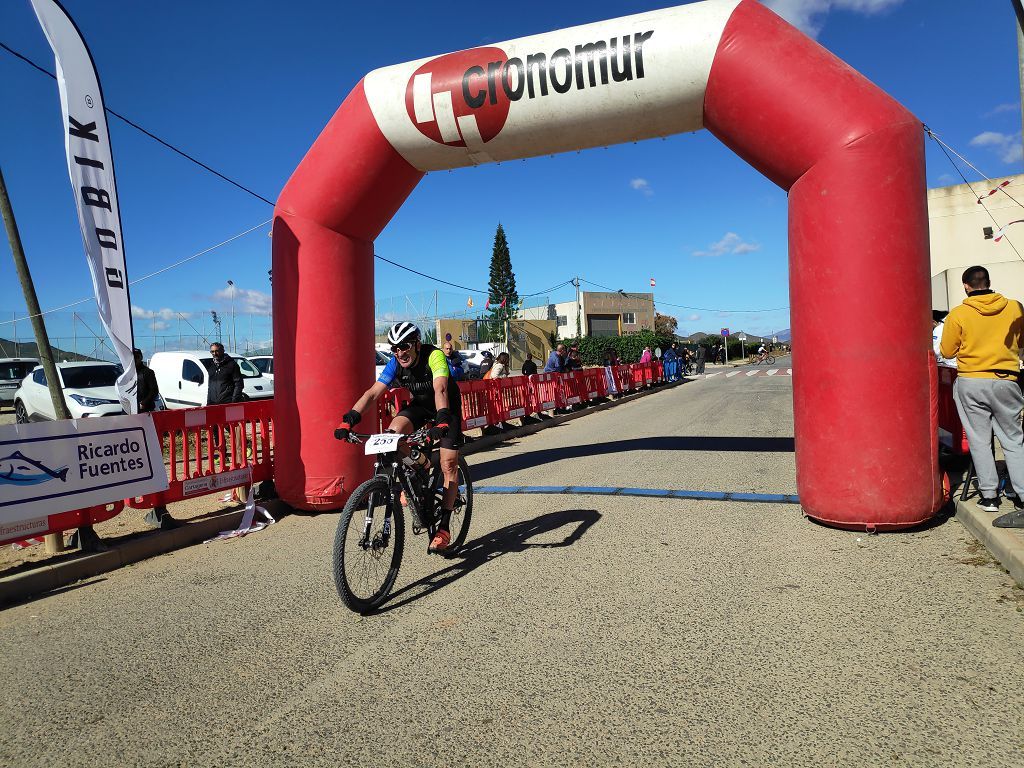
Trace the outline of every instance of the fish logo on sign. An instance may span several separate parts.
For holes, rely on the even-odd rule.
[[[67,466],[61,467],[55,470],[36,460],[27,457],[18,450],[13,453],[0,459],[0,484],[31,485],[37,485],[58,479],[65,483],[68,470]]]

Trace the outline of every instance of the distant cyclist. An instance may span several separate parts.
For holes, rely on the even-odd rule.
[[[762,342],[757,351],[759,358],[759,362],[764,362],[769,355],[769,351],[766,347],[764,343]]]
[[[458,384],[452,376],[444,352],[436,347],[422,343],[419,329],[412,322],[399,322],[390,327],[388,338],[393,356],[376,381],[354,404],[335,433],[337,439],[344,439],[361,420],[362,413],[372,406],[392,386],[405,388],[412,394],[412,402],[400,411],[391,422],[390,431],[406,435],[420,428],[428,421],[435,422],[429,434],[432,440],[440,443],[440,459],[445,481],[440,524],[429,548],[430,552],[444,552],[450,545],[450,521],[458,491],[458,447],[461,443],[461,400]]]

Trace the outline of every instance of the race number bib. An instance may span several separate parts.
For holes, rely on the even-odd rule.
[[[393,452],[396,450],[402,435],[395,433],[385,433],[371,436],[365,443],[365,454],[369,455]]]

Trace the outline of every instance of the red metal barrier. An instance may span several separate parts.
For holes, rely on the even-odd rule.
[[[591,401],[607,396],[607,388],[605,380],[605,373],[603,368],[589,368],[574,373],[579,377],[581,384],[581,394],[586,400]]]
[[[491,422],[495,424],[516,418],[522,418],[527,414],[530,401],[530,392],[528,378],[521,376],[486,380],[490,387]]]
[[[40,538],[47,535],[75,529],[87,525],[93,525],[107,520],[114,517],[124,509],[124,501],[117,501],[106,505],[100,505],[78,510],[53,514],[47,517],[47,530],[32,533],[29,538]],[[0,545],[26,541],[26,533],[18,533],[12,536],[0,539]]]
[[[560,383],[560,375],[555,373],[532,374],[529,378],[531,393],[531,412],[535,413],[564,408],[565,404],[563,388]]]
[[[462,405],[463,430],[479,428],[498,423],[500,419],[496,421],[490,418],[489,401],[489,379],[459,382]]]
[[[560,374],[560,383],[563,395],[563,401],[566,406],[576,405],[580,403],[585,399],[582,393],[583,388],[577,370],[566,374]]]
[[[938,417],[939,441],[957,455],[967,455],[969,451],[966,433],[959,416],[953,394],[953,389],[957,376],[957,370],[949,367],[938,366]]]
[[[389,427],[395,415],[412,400],[411,392],[404,388],[395,388],[387,391],[378,401],[378,419],[380,432],[386,431]]]
[[[242,403],[209,406],[204,408],[153,412],[154,423],[167,465],[169,488],[165,491],[127,500],[128,507],[149,508],[273,478],[273,400],[256,400]]]
[[[612,367],[619,390],[626,393],[634,388],[634,383],[631,369],[629,365],[620,365]]]

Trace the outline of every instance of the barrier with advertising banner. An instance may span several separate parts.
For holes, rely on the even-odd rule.
[[[75,510],[118,502],[128,497],[164,491],[169,485],[151,413],[138,415],[60,421],[0,427],[0,540],[50,532],[50,517]]]

